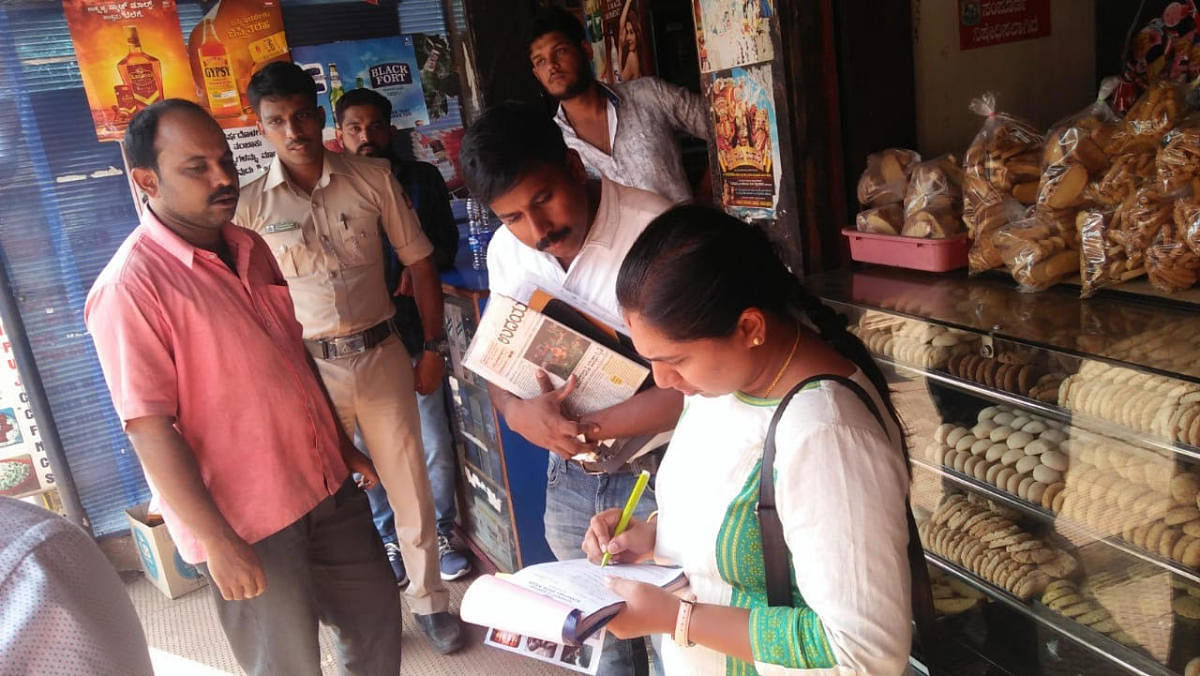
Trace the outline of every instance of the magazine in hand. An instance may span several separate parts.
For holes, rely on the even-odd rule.
[[[601,567],[583,558],[529,566],[510,576],[482,575],[473,582],[466,592],[460,605],[460,616],[464,621],[507,631],[511,634],[574,646],[580,645],[612,619],[624,607],[625,601],[603,583],[606,576],[620,577],[650,584],[670,591],[686,586],[687,580],[681,568],[646,564],[617,564]]]
[[[485,635],[484,644],[509,652],[577,672],[594,675],[598,672],[606,632],[603,630],[591,636],[578,646],[573,646],[519,634],[497,628],[490,628]]]
[[[556,388],[562,386],[572,374],[578,379],[576,389],[563,403],[573,415],[582,415],[613,406],[632,397],[649,377],[650,369],[630,358],[534,310],[529,304],[497,294],[492,294],[463,360],[464,366],[490,382],[522,398],[534,398],[542,393],[536,377],[539,371],[545,371]]]

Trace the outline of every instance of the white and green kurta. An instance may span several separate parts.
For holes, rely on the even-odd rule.
[[[903,458],[856,395],[843,386],[823,381],[795,395],[777,429],[776,498],[793,569],[793,608],[767,606],[759,524],[755,512],[762,451],[766,431],[779,402],[735,394],[715,398],[689,397],[657,477],[658,521],[656,559],[682,565],[700,602],[750,608],[749,630],[755,665],[700,646],[680,649],[668,636],[663,642],[663,658],[668,676],[694,675],[811,673],[888,675],[904,673],[911,644],[910,574],[906,553],[908,534],[904,508],[909,480]],[[870,393],[874,389],[860,371],[852,377]]]

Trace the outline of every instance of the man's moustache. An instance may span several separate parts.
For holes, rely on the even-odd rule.
[[[544,251],[552,245],[565,239],[569,236],[570,232],[569,230],[564,228],[547,234],[536,243],[536,248],[540,251]]]
[[[229,197],[238,198],[238,190],[231,188],[221,190],[213,194],[208,200],[210,204],[214,203],[222,198]]]

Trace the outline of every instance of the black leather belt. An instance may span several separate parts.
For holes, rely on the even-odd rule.
[[[613,475],[638,474],[644,470],[649,471],[652,475],[656,473],[665,451],[656,449],[634,458],[614,470],[605,472],[598,463],[576,460],[569,461],[579,466],[586,473],[593,475]]]
[[[335,359],[360,353],[376,346],[388,338],[393,332],[392,320],[390,319],[358,333],[333,338],[323,339],[304,340],[306,348],[314,358],[325,359]]]

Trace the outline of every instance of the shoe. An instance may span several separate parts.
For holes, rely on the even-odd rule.
[[[409,582],[409,580],[399,546],[395,543],[389,542],[384,544],[386,554],[393,571],[398,586],[406,586]]]
[[[440,564],[440,575],[442,580],[449,581],[458,579],[470,572],[471,568],[468,558],[453,546],[448,536],[439,534],[437,539]]]
[[[414,614],[417,625],[425,635],[430,644],[437,653],[444,655],[452,653],[462,648],[463,642],[463,636],[462,623],[458,617],[448,612],[443,611],[430,614]]]

